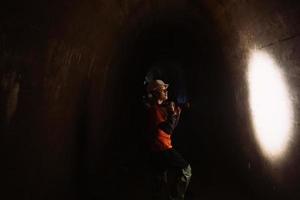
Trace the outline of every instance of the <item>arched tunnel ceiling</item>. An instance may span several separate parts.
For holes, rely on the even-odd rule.
[[[139,99],[145,74],[155,60],[160,61],[161,52],[166,53],[168,59],[178,64],[181,68],[189,96],[192,100],[192,107],[184,116],[175,141],[178,148],[190,160],[194,173],[189,195],[191,199],[204,198],[217,199],[225,196],[232,199],[296,199],[300,197],[298,190],[299,180],[299,136],[295,134],[290,140],[288,153],[282,165],[275,165],[267,159],[261,151],[253,132],[248,98],[247,75],[248,62],[254,49],[267,53],[281,69],[292,95],[294,133],[298,132],[299,89],[299,17],[300,5],[298,1],[256,0],[188,0],[160,0],[71,1],[41,1],[31,0],[26,2],[12,1],[1,7],[0,32],[0,107],[1,156],[4,164],[0,167],[6,192],[0,198],[8,196],[12,199],[88,199],[113,197],[120,198],[121,193],[128,197],[134,193],[137,200],[147,193],[146,184],[142,184],[146,169],[135,170],[136,164],[142,162],[142,154],[138,154],[137,133],[129,135],[123,131],[133,132],[133,128],[139,128]],[[136,193],[136,185],[141,186]]]

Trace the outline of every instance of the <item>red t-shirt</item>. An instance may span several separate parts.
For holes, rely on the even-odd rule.
[[[170,149],[172,148],[171,134],[167,132],[162,128],[160,126],[161,124],[166,122],[168,118],[168,114],[166,109],[164,106],[158,105],[153,105],[148,108],[148,140],[150,147],[153,151],[160,151]]]

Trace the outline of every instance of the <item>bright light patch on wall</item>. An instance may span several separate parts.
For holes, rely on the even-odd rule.
[[[292,104],[286,83],[280,69],[272,58],[265,52],[256,50],[252,52],[249,62],[247,77],[248,78],[249,96],[249,101],[251,110],[252,120],[255,132],[255,136],[264,155],[272,161],[280,161],[283,156],[285,155],[292,132],[293,120],[293,115]]]

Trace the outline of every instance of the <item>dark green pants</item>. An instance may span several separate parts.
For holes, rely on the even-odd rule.
[[[154,173],[155,181],[153,195],[153,199],[162,200],[183,200],[191,178],[192,173],[190,165],[186,162],[180,154],[173,148],[168,150],[157,152],[152,153],[151,164]]]

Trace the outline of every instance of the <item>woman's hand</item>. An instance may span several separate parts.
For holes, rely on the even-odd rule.
[[[181,108],[178,106],[172,101],[168,104],[168,112],[173,116],[179,116],[181,112]]]
[[[179,116],[180,115],[182,110],[179,106],[175,106],[175,110],[174,110],[177,116]]]

